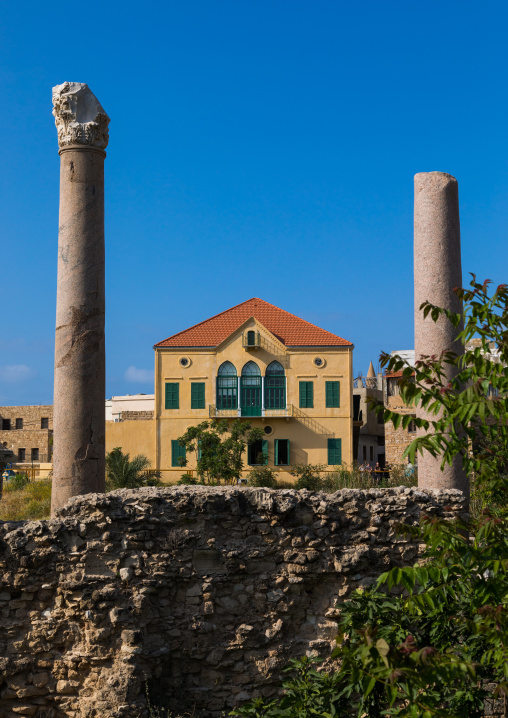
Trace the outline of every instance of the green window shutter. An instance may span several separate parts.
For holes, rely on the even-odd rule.
[[[340,381],[327,381],[325,385],[326,407],[331,408],[340,408]]]
[[[191,385],[191,409],[205,409],[205,383],[201,383],[193,382]]]
[[[290,465],[291,463],[290,445],[290,441],[288,438],[287,443],[287,465]]]
[[[202,456],[202,447],[201,440],[198,440],[197,449],[197,459],[198,461],[201,460]]]
[[[300,408],[313,408],[313,382],[299,381],[299,390]]]
[[[186,459],[186,451],[185,447],[181,446],[178,440],[172,440],[171,444],[172,464],[173,467],[177,467],[181,466],[180,460],[181,458]]]
[[[328,439],[328,465],[332,465],[334,466],[341,465],[341,439]]]
[[[262,442],[262,446],[263,464],[266,465],[268,464],[268,440],[263,439]]]
[[[274,463],[276,467],[278,464],[279,445],[279,441],[277,438],[274,442]]]
[[[165,383],[165,409],[179,409],[179,383]]]

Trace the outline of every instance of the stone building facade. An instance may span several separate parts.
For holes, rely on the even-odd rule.
[[[31,406],[18,406],[0,407],[0,444],[14,452],[16,465],[28,465],[52,462],[53,436],[53,405],[33,405]]]
[[[412,421],[406,430],[401,425],[396,429],[391,421],[387,421],[384,426],[385,436],[385,442],[386,462],[391,466],[409,462],[403,458],[404,451],[416,436],[416,426]],[[409,414],[415,417],[415,411],[414,407],[408,407],[404,405],[399,395],[398,381],[402,375],[402,371],[384,375],[384,402],[386,407],[403,415]]]

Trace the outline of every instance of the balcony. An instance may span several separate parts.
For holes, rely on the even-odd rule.
[[[261,409],[259,414],[255,415],[251,413],[242,413],[242,408],[232,409],[217,409],[215,405],[209,405],[209,418],[243,418],[269,418],[273,418],[277,417],[290,418],[295,416],[295,408],[292,404],[288,404],[285,408],[275,409]]]

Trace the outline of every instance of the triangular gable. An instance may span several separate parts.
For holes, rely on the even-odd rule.
[[[241,326],[236,329],[215,348],[219,351],[230,342],[233,336],[240,334],[245,331],[251,322],[254,321],[254,326],[256,330],[262,333],[269,338],[270,342],[272,343],[280,350],[281,354],[285,353],[286,349],[285,345],[271,332],[253,316],[245,321]]]

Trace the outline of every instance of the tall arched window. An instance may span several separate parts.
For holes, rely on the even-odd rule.
[[[240,384],[241,394],[241,410],[242,416],[261,416],[262,411],[261,392],[261,386],[262,382],[260,368],[255,362],[249,361],[243,366]]]
[[[286,380],[283,366],[278,361],[273,361],[267,366],[265,377],[265,409],[286,409]]]
[[[237,409],[238,405],[238,381],[236,368],[231,362],[226,361],[219,367],[217,379],[217,410],[233,409]]]

